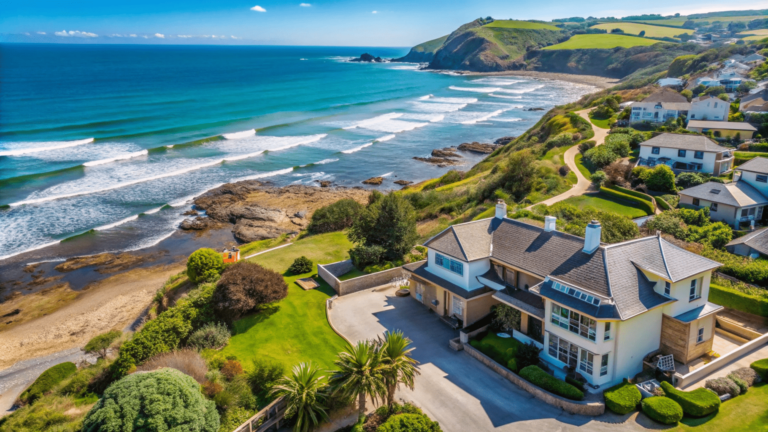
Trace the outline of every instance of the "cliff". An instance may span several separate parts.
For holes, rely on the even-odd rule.
[[[448,37],[448,35],[414,46],[406,56],[391,60],[394,62],[427,63],[433,59],[435,51],[440,48]]]

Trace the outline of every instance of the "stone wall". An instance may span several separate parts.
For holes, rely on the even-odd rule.
[[[532,384],[488,357],[468,344],[464,344],[464,352],[475,358],[509,381],[533,395],[536,398],[544,402],[562,409],[573,414],[591,416],[596,416],[604,414],[605,410],[605,404],[600,402],[594,402],[574,401],[560,397]]]
[[[340,262],[324,265],[318,264],[318,275],[324,280],[336,291],[339,296],[343,296],[364,290],[388,284],[395,279],[409,274],[399,267],[342,281],[337,278],[355,267],[350,260]]]

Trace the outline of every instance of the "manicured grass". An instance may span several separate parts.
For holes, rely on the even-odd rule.
[[[690,34],[694,33],[694,30],[673,28],[646,24],[642,24],[626,22],[620,23],[605,23],[596,25],[591,28],[602,29],[609,32],[613,29],[618,28],[622,30],[627,34],[634,35],[638,35],[641,31],[645,31],[645,37],[652,37],[661,38],[665,37],[674,38],[678,35],[685,33]]]
[[[590,122],[594,125],[600,128],[605,129],[610,129],[611,127],[610,125],[617,121],[615,117],[611,117],[606,119],[600,119],[590,116]]]
[[[702,418],[697,419],[686,417],[682,419],[676,431],[712,432],[727,431],[731,432],[764,431],[768,430],[768,384],[759,384],[750,388],[747,393],[725,402],[720,406],[719,413]]]
[[[338,279],[342,281],[355,278],[361,276],[366,275],[366,273],[356,268],[353,268],[353,269],[346,273],[340,277]]]
[[[536,30],[541,29],[559,31],[560,29],[552,25],[543,23],[526,21],[510,20],[497,20],[493,22],[485,25],[485,27],[505,28],[526,29],[534,29]]]
[[[249,255],[278,246],[287,242],[287,235],[283,235],[273,239],[268,239],[249,243],[239,246],[242,259]]]
[[[493,332],[489,332],[480,342],[493,346],[502,353],[506,353],[508,349],[512,348],[516,351],[518,346],[520,345],[520,342],[513,338],[500,338],[497,334]]]
[[[338,352],[344,349],[346,341],[333,331],[327,321],[325,303],[336,292],[319,277],[320,287],[306,292],[295,284],[296,279],[313,275],[317,272],[316,264],[335,262],[349,258],[347,252],[352,246],[344,233],[335,232],[307,237],[297,241],[293,245],[260,255],[249,260],[284,274],[295,258],[304,255],[316,263],[311,273],[284,277],[289,288],[288,297],[262,312],[239,320],[234,323],[234,334],[228,346],[221,351],[221,356],[236,355],[246,369],[252,367],[250,360],[257,358],[267,358],[282,363],[287,371],[297,363],[311,361],[324,369],[332,368]]]
[[[759,40],[768,37],[768,29],[757,29],[753,30],[745,31],[738,34],[743,35],[753,35],[748,37],[744,38],[744,40]]]
[[[602,193],[594,193],[571,197],[562,202],[573,205],[583,209],[588,207],[592,207],[599,210],[615,213],[632,218],[636,218],[648,215],[636,202],[614,198]]]
[[[612,49],[618,47],[630,48],[636,46],[649,46],[658,43],[664,43],[657,40],[642,38],[632,36],[613,34],[585,34],[581,35],[575,35],[565,42],[544,48],[546,50],[562,50],[585,49]]]
[[[591,163],[590,161],[583,159],[583,155],[580,153],[575,156],[575,162],[579,171],[585,178],[589,180],[592,173],[596,172],[597,170]]]

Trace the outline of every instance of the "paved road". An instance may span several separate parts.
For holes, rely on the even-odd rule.
[[[378,292],[369,290],[342,297],[334,301],[330,316],[335,327],[349,339],[354,341],[373,338],[387,330],[401,329],[415,343],[414,358],[420,362],[421,375],[417,378],[415,391],[404,389],[398,391],[398,399],[412,401],[440,424],[445,432],[491,431],[516,432],[532,431],[539,432],[580,430],[597,431],[624,431],[643,430],[643,426],[654,427],[647,418],[633,414],[627,417],[608,414],[595,418],[573,415],[542,402],[500,376],[465,353],[454,351],[448,347],[448,340],[458,336],[458,332],[449,328],[423,306],[409,297],[403,298],[395,297],[393,288]]]

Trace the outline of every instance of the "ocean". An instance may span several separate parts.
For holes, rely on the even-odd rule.
[[[365,52],[386,58],[404,56],[407,48],[294,47],[272,46],[175,46],[0,44],[0,261],[31,251],[37,259],[63,259],[74,254],[137,250],[153,246],[173,234],[194,197],[227,182],[258,178],[279,185],[295,184],[318,185],[320,179],[342,186],[362,186],[361,181],[374,176],[386,177],[381,190],[399,188],[392,182],[401,179],[417,182],[438,176],[449,170],[411,159],[415,156],[428,156],[433,149],[521,134],[553,106],[569,102],[596,89],[586,85],[519,77],[484,77],[420,71],[417,64],[348,62]],[[73,238],[80,239],[78,248],[45,248]],[[465,154],[464,171],[483,157]],[[535,106],[545,111],[525,111]]]

